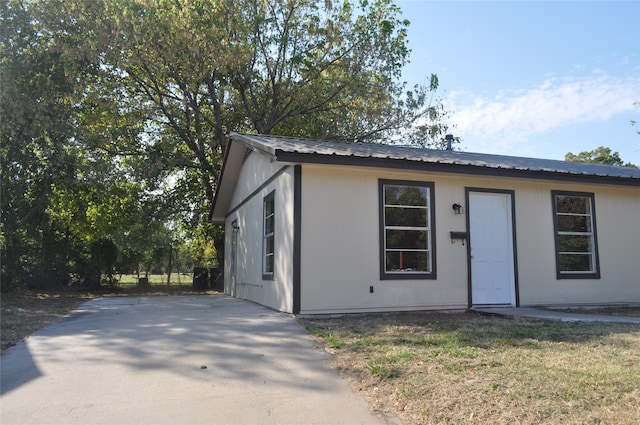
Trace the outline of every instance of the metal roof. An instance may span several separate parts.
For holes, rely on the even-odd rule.
[[[414,169],[424,169],[463,173],[508,175],[512,177],[524,177],[551,178],[563,176],[575,181],[586,180],[612,184],[633,185],[640,185],[640,170],[626,167],[543,159],[454,151],[426,149],[406,146],[365,143],[350,143],[268,135],[256,135],[232,133],[231,139],[268,154],[275,160],[282,162],[351,164],[352,165],[389,166]]]

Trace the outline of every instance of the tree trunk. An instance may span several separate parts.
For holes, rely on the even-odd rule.
[[[169,254],[167,272],[167,289],[169,292],[170,288],[170,284],[172,265],[172,246],[170,243],[169,248]]]

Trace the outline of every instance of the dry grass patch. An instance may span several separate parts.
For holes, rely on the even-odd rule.
[[[44,326],[61,318],[92,297],[91,295],[75,293],[49,293],[28,291],[17,293],[13,292],[1,294],[0,321],[1,347],[2,351],[15,344]]]
[[[447,314],[437,313],[402,313],[394,314],[360,315],[329,319],[302,319],[306,328],[324,341],[326,349],[332,354],[333,366],[348,379],[355,390],[363,392],[374,410],[396,413],[405,424],[636,424],[640,422],[640,326],[626,324],[553,322],[480,316],[472,313]]]
[[[621,307],[617,306],[615,307],[582,307],[564,308],[560,308],[548,309],[554,311],[560,311],[569,313],[584,314],[606,315],[615,316],[640,317],[640,306],[629,306]]]

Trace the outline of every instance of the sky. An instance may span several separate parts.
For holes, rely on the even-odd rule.
[[[609,147],[625,161],[640,165],[640,106],[633,104],[640,101],[640,0],[616,1],[467,1],[397,0],[404,17],[411,21],[408,33],[411,61],[404,69],[402,78],[410,86],[426,83],[433,72],[438,75],[440,85],[438,93],[450,115],[451,133],[463,139],[459,147],[464,151],[562,160],[567,152],[589,151],[601,146]],[[634,126],[629,122],[634,119],[639,122]]]

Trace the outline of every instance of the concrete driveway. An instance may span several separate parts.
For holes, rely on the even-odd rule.
[[[255,304],[224,296],[185,296],[181,297],[116,298],[92,300],[68,317],[42,330],[4,353],[1,358],[0,421],[3,425],[18,424],[378,424],[383,421],[372,414],[363,398],[351,391],[346,383],[327,366],[325,354],[300,325],[289,315],[278,313]]]

